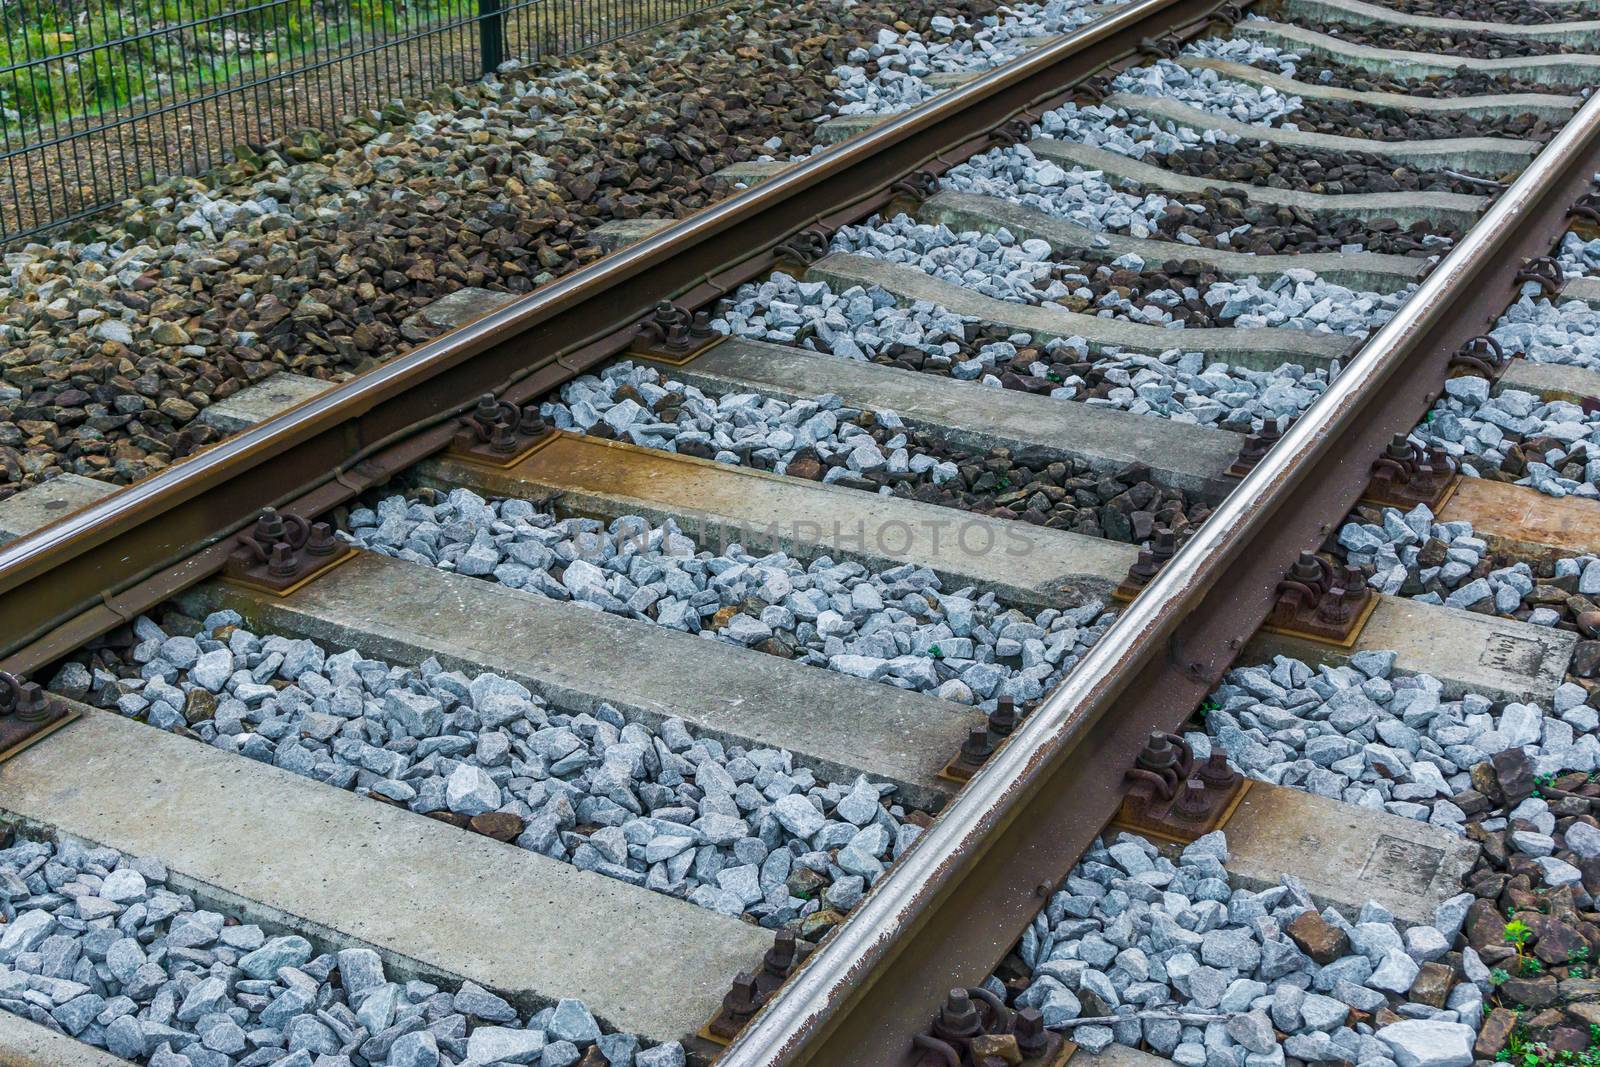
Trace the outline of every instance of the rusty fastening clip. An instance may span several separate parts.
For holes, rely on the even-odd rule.
[[[1130,565],[1124,578],[1113,592],[1113,598],[1121,602],[1131,602],[1177,552],[1180,542],[1179,537],[1170,526],[1158,525],[1148,548],[1141,548],[1134,563]]]
[[[1250,785],[1229,766],[1225,750],[1216,745],[1205,762],[1198,766],[1192,747],[1179,735],[1158,731],[1152,732],[1125,777],[1130,786],[1112,826],[1173,841],[1191,841],[1222,826]]]
[[[885,213],[891,217],[900,213],[913,214],[928,197],[934,188],[937,179],[933,172],[927,169],[918,169],[897,180],[889,186],[890,196],[889,204],[885,208]]]
[[[1171,59],[1176,58],[1179,53],[1179,43],[1171,37],[1164,36],[1159,38],[1153,37],[1146,37],[1141,39],[1138,46],[1138,54],[1143,55]]]
[[[1448,368],[1451,376],[1477,375],[1489,379],[1492,384],[1503,375],[1510,361],[1497,341],[1489,335],[1479,335],[1467,340],[1450,357]]]
[[[23,680],[10,672],[0,672],[0,717],[28,724],[40,723],[51,714],[51,702],[44,689],[35,682]]]
[[[1600,225],[1600,192],[1590,191],[1581,196],[1569,210],[1569,216],[1585,219]]]
[[[1023,114],[1011,118],[994,129],[991,135],[991,140],[1000,145],[1024,144],[1032,139],[1034,120]]]
[[[8,759],[38,740],[78,717],[81,713],[47,692],[39,685],[13,673],[0,671],[0,760]]]
[[[759,973],[743,972],[736,976],[717,1013],[699,1032],[699,1036],[720,1045],[729,1044],[754,1014],[769,1000],[792,972],[798,957],[798,943],[793,931],[781,930],[775,934],[773,946],[765,952]]]
[[[1377,605],[1378,597],[1367,585],[1359,568],[1337,564],[1312,552],[1302,552],[1284,579],[1278,583],[1276,603],[1263,628],[1271,632],[1286,633],[1348,648],[1353,646],[1360,629]]]
[[[331,526],[324,522],[311,523],[301,516],[265,508],[249,530],[239,533],[224,568],[225,576],[239,583],[283,596],[354,555],[355,548],[334,536]]]
[[[1082,96],[1097,104],[1103,102],[1111,93],[1111,79],[1104,74],[1096,74],[1084,80],[1077,88],[1077,93]]]
[[[946,1001],[933,1020],[927,1032],[914,1036],[914,1045],[922,1054],[916,1061],[918,1067],[1004,1067],[1015,1063],[1025,1067],[1057,1067],[1075,1046],[1044,1028],[1041,1015],[1035,1008],[1013,1013],[996,994],[983,987],[955,988],[949,990]]]
[[[1218,24],[1227,29],[1233,29],[1244,16],[1242,9],[1237,4],[1229,3],[1223,5],[1210,16],[1210,23]]]
[[[986,723],[971,726],[956,755],[940,773],[938,777],[957,782],[965,782],[973,776],[1014,731],[1018,721],[1013,697],[1003,696],[996,699],[996,708],[987,714]]]
[[[1426,504],[1436,515],[1459,483],[1456,461],[1440,448],[1421,448],[1406,435],[1397,433],[1373,465],[1371,478],[1361,498],[1364,502],[1408,510],[1418,504]]]
[[[1261,430],[1252,432],[1246,435],[1237,456],[1225,473],[1226,477],[1237,479],[1245,477],[1283,436],[1292,419],[1281,418],[1272,420],[1265,420]]]
[[[793,273],[803,273],[804,269],[828,253],[829,235],[821,225],[814,225],[798,232],[784,242],[776,246],[774,254],[780,265],[784,263],[797,268]]]
[[[1534,282],[1549,296],[1555,296],[1559,294],[1565,282],[1565,277],[1554,257],[1544,256],[1527,259],[1513,278],[1517,283]]]
[[[512,465],[526,457],[533,447],[548,438],[551,428],[541,415],[537,403],[521,407],[496,398],[493,394],[483,394],[470,413],[461,417],[449,451],[453,455],[503,466]]]
[[[639,323],[635,337],[628,350],[630,354],[676,365],[686,363],[724,339],[711,328],[708,312],[698,311],[692,315],[669,300],[656,304],[651,314]]]

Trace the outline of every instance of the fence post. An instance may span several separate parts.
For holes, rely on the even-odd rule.
[[[493,74],[504,59],[503,22],[501,15],[500,0],[477,0],[480,59],[481,72],[486,76]]]

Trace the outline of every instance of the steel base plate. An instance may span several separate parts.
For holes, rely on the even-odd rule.
[[[0,722],[0,764],[8,760],[81,716],[81,711],[68,707],[58,700],[50,700],[51,711],[43,720],[32,722],[19,721],[13,718]]]
[[[675,366],[683,366],[698,358],[727,339],[728,334],[719,336],[698,347],[682,352],[655,346],[637,339],[626,349],[626,355]]]
[[[1353,648],[1357,642],[1365,625],[1381,599],[1381,595],[1375,594],[1368,598],[1345,638],[1334,638],[1324,633],[1293,628],[1263,624],[1260,629],[1264,632],[1299,638],[1344,649]]]
[[[1186,824],[1180,832],[1172,822],[1136,819],[1127,815],[1125,809],[1120,809],[1109,825],[1109,829],[1120,830],[1171,843],[1188,844],[1202,836],[1225,826],[1253,784],[1253,780],[1241,775],[1239,784],[1235,788],[1224,805],[1203,822],[1194,823],[1192,832]]]
[[[1420,503],[1425,505],[1436,515],[1455,493],[1461,481],[1461,476],[1457,475],[1450,478],[1430,500],[1402,499],[1394,497],[1386,497],[1380,493],[1371,493],[1371,484],[1357,503],[1371,506],[1392,507],[1408,510]]]
[[[550,444],[566,431],[551,429],[525,448],[504,458],[492,458],[480,452],[452,447],[446,449],[443,454],[448,458],[494,469],[504,469],[512,467],[522,462]]]
[[[322,576],[356,556],[360,550],[347,544],[345,552],[330,558],[327,562],[303,576],[292,584],[281,589],[269,584],[234,575],[222,575],[222,581],[244,588],[264,593],[280,598],[285,598]]]

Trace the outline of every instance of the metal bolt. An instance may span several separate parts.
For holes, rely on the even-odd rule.
[[[269,544],[282,541],[286,538],[286,530],[281,515],[272,508],[266,508],[258,517],[252,531],[252,538],[259,542]]]
[[[733,981],[729,991],[723,999],[722,1006],[727,1015],[741,1023],[749,1019],[761,1006],[754,975],[747,972],[740,972]]]
[[[960,756],[964,761],[974,765],[983,763],[994,752],[994,745],[990,738],[987,725],[975,725],[970,727],[968,735],[960,747]]]
[[[1225,790],[1231,789],[1239,778],[1228,763],[1226,752],[1214,747],[1207,760],[1199,769],[1199,777],[1209,788]]]
[[[332,527],[327,522],[318,522],[311,526],[305,548],[306,554],[321,557],[331,556],[338,552],[341,543],[333,536]]]
[[[1137,757],[1136,764],[1140,767],[1151,770],[1165,770],[1177,765],[1179,757],[1178,751],[1166,733],[1155,731],[1149,734],[1146,744]]]
[[[1191,777],[1179,792],[1173,807],[1173,814],[1180,818],[1192,820],[1203,819],[1210,811],[1205,782],[1200,777]]]
[[[519,433],[525,436],[535,438],[540,437],[549,432],[550,427],[539,411],[538,405],[532,404],[522,407],[517,429]]]
[[[967,991],[961,988],[953,988],[949,992],[936,1024],[936,1031],[942,1035],[961,1037],[976,1035],[980,1030],[980,1022],[978,1013]]]
[[[1312,551],[1302,551],[1290,571],[1289,576],[1291,580],[1313,585],[1320,584],[1326,576],[1322,562]]]
[[[517,450],[518,440],[514,429],[503,421],[495,424],[490,432],[488,445],[492,451],[506,455],[513,453]]]
[[[48,717],[50,710],[50,705],[43,688],[36,683],[30,681],[21,684],[18,694],[14,711],[17,718],[25,722],[38,722]]]
[[[280,542],[272,547],[268,563],[268,573],[275,577],[291,577],[296,573],[299,563],[297,554],[288,544]]]
[[[1416,447],[1405,433],[1396,433],[1392,437],[1390,442],[1385,451],[1387,456],[1394,459],[1404,461],[1415,460],[1417,453]]]
[[[1044,1051],[1048,1045],[1048,1036],[1039,1010],[1034,1008],[1024,1008],[1017,1012],[1014,1019],[1012,1031],[1017,1040],[1019,1050],[1026,1056],[1031,1056]]]
[[[485,393],[480,396],[472,415],[473,419],[486,427],[500,420],[501,412],[500,403],[493,393]]]
[[[1003,696],[997,699],[996,709],[988,715],[989,731],[996,737],[1003,738],[1011,735],[1017,725],[1018,719],[1013,698]]]
[[[1158,565],[1164,564],[1176,554],[1177,548],[1177,538],[1175,533],[1170,527],[1158,527],[1155,531],[1152,547],[1152,554]]]

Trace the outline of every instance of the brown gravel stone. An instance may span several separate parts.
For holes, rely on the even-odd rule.
[[[1444,1007],[1450,990],[1454,982],[1455,974],[1451,967],[1439,962],[1428,962],[1421,966],[1417,977],[1407,995],[1408,999],[1440,1008]]]
[[[1298,947],[1318,964],[1325,965],[1349,953],[1349,938],[1344,931],[1331,925],[1317,912],[1308,910],[1302,913],[1289,923],[1285,931]]]
[[[469,822],[469,829],[482,835],[504,842],[512,841],[523,832],[523,820],[515,813],[496,811],[480,814],[472,817]]]
[[[922,31],[935,14],[976,22],[999,6],[991,0],[864,0],[845,7],[807,1],[773,6],[735,3],[648,34],[486,83],[449,88],[350,120],[308,149],[303,142],[248,150],[211,180],[181,176],[150,187],[112,215],[80,227],[81,243],[30,247],[7,265],[13,280],[0,294],[0,498],[66,471],[118,483],[134,482],[217,440],[217,432],[195,418],[206,406],[280,370],[336,381],[402,353],[424,337],[402,337],[400,324],[429,302],[466,286],[522,294],[600,256],[587,234],[610,218],[687,216],[727,192],[708,176],[723,166],[769,152],[781,157],[811,149],[816,119],[834,106],[835,68],[889,25]],[[253,206],[230,218],[214,206],[207,215],[196,197]]]
[[[1518,1021],[1516,1014],[1506,1007],[1495,1007],[1489,1013],[1482,1025],[1474,1046],[1474,1053],[1478,1058],[1491,1059],[1505,1047]]]

